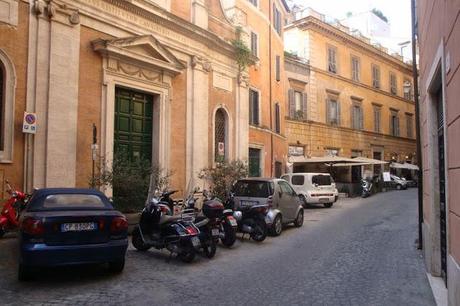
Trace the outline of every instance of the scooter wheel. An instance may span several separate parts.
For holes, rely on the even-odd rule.
[[[217,247],[217,245],[215,240],[211,238],[203,247],[204,255],[208,258],[210,259],[214,257],[216,253]]]
[[[5,235],[6,231],[2,228],[0,228],[0,238],[1,238]]]
[[[236,240],[236,231],[230,223],[224,222],[223,225],[224,237],[222,238],[221,239],[222,244],[227,247],[232,247]]]
[[[189,249],[178,254],[179,259],[183,262],[187,263],[191,263],[194,260],[195,256],[195,250],[192,248]]]
[[[264,241],[267,235],[267,226],[264,220],[255,220],[254,230],[250,235],[253,240],[257,242],[261,242]]]
[[[143,240],[138,227],[137,227],[133,230],[132,235],[132,243],[135,248],[139,251],[146,251],[151,247],[147,245],[146,245]]]

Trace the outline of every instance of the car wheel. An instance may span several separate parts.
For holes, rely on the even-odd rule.
[[[122,259],[122,260],[111,262],[109,262],[109,271],[113,273],[121,273],[123,271],[125,264],[125,259]]]
[[[297,227],[301,227],[303,225],[304,221],[304,213],[303,209],[300,209],[294,222],[294,226]]]
[[[270,231],[270,235],[274,236],[278,236],[281,234],[283,227],[282,219],[281,215],[278,214],[275,218],[275,219],[271,227]]]
[[[18,269],[18,280],[21,281],[28,281],[32,279],[32,275],[31,271],[29,267],[22,265],[24,264],[19,264]]]
[[[402,187],[399,183],[396,187],[397,190],[401,190],[402,188]]]
[[[333,206],[333,203],[324,203],[324,207],[329,208]]]
[[[133,230],[132,235],[132,243],[135,248],[139,251],[147,251],[150,247],[144,243],[143,239],[142,239],[139,227],[137,227]]]

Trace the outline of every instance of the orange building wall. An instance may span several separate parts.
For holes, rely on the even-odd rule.
[[[27,80],[28,47],[29,5],[19,0],[18,11],[18,27],[14,28],[7,25],[0,24],[0,48],[7,53],[14,66],[16,74],[16,88],[14,104],[14,110],[15,114],[14,127],[13,158],[13,163],[10,164],[0,163],[0,199],[8,197],[8,195],[5,191],[5,184],[4,180],[7,179],[18,189],[22,189],[24,184],[24,143],[25,137],[22,131],[22,123],[26,102]]]
[[[82,26],[80,34],[80,55],[79,78],[79,98],[78,111],[77,134],[77,152],[76,186],[84,188],[88,187],[92,172],[92,157],[91,153],[92,135],[92,124],[94,123],[97,128],[97,137],[98,143],[100,146],[101,118],[101,107],[102,74],[102,57],[94,51],[91,45],[91,41],[98,39],[111,39],[112,37],[108,35],[86,27]]]
[[[191,22],[191,0],[171,0],[171,13],[188,21]]]

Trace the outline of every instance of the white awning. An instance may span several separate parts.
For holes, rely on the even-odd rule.
[[[355,161],[363,164],[370,165],[379,165],[385,164],[389,163],[381,160],[380,160],[363,157],[357,157],[352,159]]]
[[[390,165],[391,168],[401,169],[418,170],[419,170],[418,166],[416,165],[411,164],[407,163],[403,163],[403,164],[395,162],[392,162]]]
[[[354,160],[350,158],[334,156],[314,157],[308,158],[304,156],[290,156],[289,158],[289,162],[294,163],[335,163],[354,162]]]

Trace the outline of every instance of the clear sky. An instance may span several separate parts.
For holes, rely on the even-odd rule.
[[[391,34],[393,38],[401,39],[401,41],[410,40],[411,36],[411,13],[410,0],[288,0],[288,4],[299,4],[305,7],[310,7],[323,14],[340,20],[346,17],[347,12],[358,13],[370,10],[377,7],[388,19],[391,27]]]

